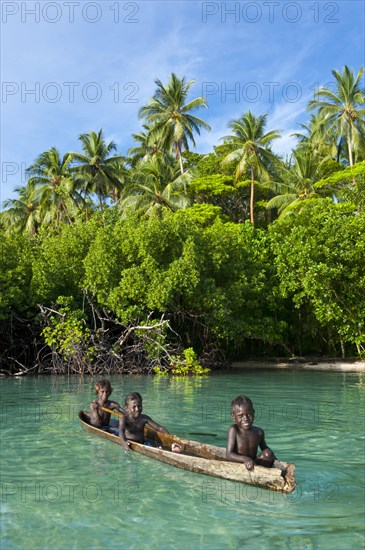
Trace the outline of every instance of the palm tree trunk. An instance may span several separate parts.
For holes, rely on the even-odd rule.
[[[352,140],[348,139],[347,142],[348,140],[348,146],[349,160],[350,166],[353,166],[353,159],[351,145],[350,141]]]
[[[184,172],[184,166],[182,162],[182,157],[180,149],[180,147],[178,147],[178,153],[179,157],[180,169],[181,174],[185,173]]]
[[[251,183],[250,202],[250,220],[253,225],[254,225],[254,172],[252,167],[251,169]]]
[[[179,159],[180,168],[181,174],[184,174],[183,159],[182,160],[181,148],[179,143],[177,143],[176,148],[177,152],[177,156]]]
[[[181,174],[184,174],[184,170],[183,166],[182,157],[181,153],[179,151],[179,159]]]
[[[181,175],[185,174],[184,173],[183,161],[181,151],[180,143],[178,141],[176,144],[176,155],[179,159],[179,160]],[[184,191],[186,195],[186,185],[184,180],[183,184],[184,186]]]
[[[353,158],[351,145],[352,137],[352,133],[350,129],[350,134],[347,139],[348,150],[350,167],[354,166],[353,165]],[[354,187],[355,189],[356,187],[356,180],[354,176],[352,180]],[[358,212],[359,214],[359,209]]]

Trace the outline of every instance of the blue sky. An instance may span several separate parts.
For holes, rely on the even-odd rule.
[[[257,115],[268,113],[267,130],[280,129],[283,135],[273,149],[286,156],[296,142],[290,134],[299,129],[298,122],[307,122],[306,104],[313,96],[318,85],[332,86],[332,70],[348,65],[356,72],[365,64],[365,0],[306,0],[290,1],[268,0],[222,2],[189,0],[85,1],[1,1],[1,162],[0,203],[15,196],[13,189],[26,183],[25,168],[41,153],[54,146],[62,153],[80,150],[78,138],[81,133],[103,129],[106,139],[115,141],[119,152],[124,154],[133,143],[131,136],[142,128],[137,112],[154,93],[156,77],[165,83],[172,72],[195,81],[191,97],[205,95],[209,108],[196,113],[212,126],[211,132],[204,131],[196,140],[198,152],[209,152],[221,137],[228,134],[227,122],[250,110]]]

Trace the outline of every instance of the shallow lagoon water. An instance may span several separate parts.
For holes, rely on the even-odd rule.
[[[171,433],[199,432],[218,436],[190,436],[195,439],[224,446],[230,419],[230,400],[240,393],[252,397],[256,411],[255,424],[264,428],[267,442],[279,458],[296,464],[297,489],[291,496],[184,471],[123,449],[115,444],[88,434],[81,429],[77,416],[78,410],[87,406],[93,398],[93,380],[89,378],[37,377],[1,380],[1,550],[75,549],[84,550],[104,547],[126,549],[236,549],[244,547],[263,549],[360,549],[364,547],[364,434],[365,378],[362,374],[303,371],[239,371],[188,379],[133,376],[111,376],[114,399],[121,402],[129,391],[139,391],[144,397],[144,411],[169,429]]]

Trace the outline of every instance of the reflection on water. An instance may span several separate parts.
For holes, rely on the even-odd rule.
[[[363,416],[365,397],[364,376],[358,374],[288,371],[237,372],[200,378],[111,377],[114,399],[122,404],[128,391],[139,391],[144,397],[144,411],[173,432],[198,432],[217,436],[202,435],[199,440],[224,446],[230,422],[230,400],[240,393],[252,397],[256,411],[255,424],[265,429],[266,439],[280,459],[295,462],[298,486],[294,494],[288,495],[184,471],[132,452],[82,431],[76,413],[93,399],[93,381],[89,378],[40,377],[1,380],[2,530],[1,549],[90,549],[103,547],[141,549],[169,548],[236,549],[247,546],[263,549],[342,549],[363,547],[364,483],[364,425]]]

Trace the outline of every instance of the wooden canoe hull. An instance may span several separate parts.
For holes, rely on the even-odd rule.
[[[253,471],[248,471],[244,465],[226,460],[224,448],[183,439],[173,435],[156,432],[148,428],[144,431],[146,437],[155,444],[159,445],[163,448],[153,447],[130,441],[130,446],[133,451],[180,468],[190,471],[232,481],[250,484],[290,494],[295,488],[295,465],[277,461],[274,468],[266,468],[256,465]],[[117,444],[121,444],[120,438],[113,434],[90,425],[88,412],[80,411],[79,418],[83,428],[89,432],[105,438]],[[170,451],[172,443],[178,443],[182,448],[182,453],[175,453]]]

